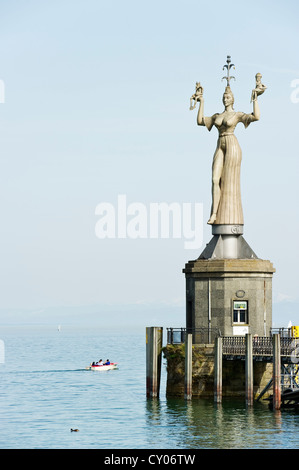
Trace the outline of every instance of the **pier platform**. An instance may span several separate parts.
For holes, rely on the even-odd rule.
[[[270,407],[277,409],[282,407],[299,406],[299,338],[291,336],[286,329],[272,330],[270,336],[253,336],[249,334],[242,336],[221,336],[220,331],[202,328],[190,330],[184,328],[167,328],[167,345],[164,349],[164,354],[167,360],[167,396],[182,396],[187,389],[189,400],[193,397],[206,397],[214,395],[215,401],[220,402],[223,396],[245,396],[247,404],[252,405],[254,401],[268,400]]]

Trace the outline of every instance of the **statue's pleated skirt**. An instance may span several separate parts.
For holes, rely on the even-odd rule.
[[[223,168],[220,181],[221,195],[217,213],[216,224],[244,224],[241,196],[240,179],[240,173],[242,156],[242,152],[236,137],[233,134],[219,137],[218,145],[213,159],[217,158],[217,152],[221,149],[224,154],[223,164]]]

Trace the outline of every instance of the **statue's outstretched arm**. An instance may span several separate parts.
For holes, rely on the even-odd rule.
[[[197,116],[197,124],[203,126],[205,125],[204,120],[204,100],[202,96],[199,99],[198,97],[199,104],[199,108]]]
[[[257,99],[257,97],[254,101],[253,99],[253,115],[255,119],[255,120],[259,120],[260,116],[260,112],[259,105]]]

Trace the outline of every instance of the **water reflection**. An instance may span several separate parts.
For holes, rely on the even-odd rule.
[[[146,401],[146,419],[149,430],[148,447],[159,447],[159,442],[163,448],[208,449],[271,448],[298,448],[298,434],[294,430],[294,425],[297,432],[299,424],[299,414],[292,412],[272,412],[266,404],[257,403],[252,407],[247,407],[243,400],[225,400],[220,404],[214,404],[213,400],[204,399],[188,401],[181,399],[169,399],[161,400],[157,399]],[[293,433],[288,429],[291,423]]]

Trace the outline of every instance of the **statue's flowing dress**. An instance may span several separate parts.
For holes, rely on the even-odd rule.
[[[240,173],[242,156],[242,152],[237,139],[234,134],[234,129],[239,122],[242,122],[246,128],[251,122],[256,120],[252,114],[248,114],[241,112],[232,112],[226,118],[225,113],[221,114],[216,114],[211,117],[204,117],[204,123],[210,132],[214,124],[219,132],[219,136],[216,149],[213,160],[213,167],[217,164],[217,160],[223,157],[223,165],[220,182],[220,186],[221,194],[219,204],[217,210],[217,216],[214,224],[238,224],[243,225],[244,223],[241,197],[240,180]]]

